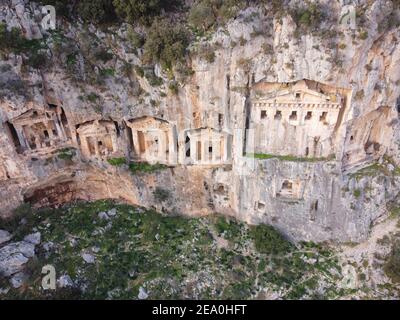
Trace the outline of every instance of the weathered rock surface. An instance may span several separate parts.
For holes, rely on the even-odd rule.
[[[28,276],[22,272],[17,272],[19,273],[14,274],[10,280],[10,282],[13,288],[20,288],[28,278]]]
[[[10,240],[11,239],[11,235],[8,231],[2,230],[0,230],[0,245]]]
[[[31,243],[35,245],[36,245],[40,244],[41,240],[41,233],[39,232],[34,233],[30,234],[25,237],[24,236],[24,241]]]
[[[28,261],[28,260],[34,256],[35,252],[35,245],[31,243],[24,241],[12,243],[0,248],[0,274],[7,277],[16,273],[22,270],[24,266]]]
[[[398,27],[381,29],[391,12],[391,1],[358,1],[368,19],[355,31],[338,24],[341,8],[339,2],[320,1],[330,9],[329,19],[322,23],[334,32],[329,36],[308,32],[299,34],[292,16],[275,17],[270,9],[251,6],[206,40],[197,41],[191,46],[209,45],[215,47],[215,61],[207,62],[195,55],[190,59],[193,74],[175,96],[168,91],[169,78],[157,64],[154,72],[164,80],[161,86],[152,86],[147,79],[133,72],[128,78],[122,70],[126,64],[140,66],[140,53],[134,54],[127,39],[127,26],[112,27],[107,33],[91,28],[89,33],[79,24],[67,24],[61,31],[66,35],[65,51],[59,57],[62,62],[40,72],[25,65],[21,55],[11,54],[0,59],[0,67],[0,216],[8,216],[22,201],[30,201],[37,207],[60,204],[74,200],[119,199],[168,213],[200,216],[216,212],[235,216],[252,223],[271,223],[292,239],[320,241],[362,241],[368,237],[371,226],[381,217],[388,214],[387,205],[399,195],[400,135],[399,107],[400,85],[400,31]],[[313,125],[305,125],[303,111],[294,107],[280,110],[283,121],[275,125],[274,114],[254,105],[257,95],[268,86],[290,89],[305,79],[320,89],[335,91],[340,98],[340,110],[325,115],[313,108]],[[135,122],[146,123],[147,117],[168,133],[152,141],[164,139],[170,142],[167,163],[171,168],[150,173],[131,174],[125,165],[114,167],[105,160],[110,157],[138,157],[132,151],[142,134],[132,134]],[[39,7],[32,2],[16,1],[0,5],[0,18],[8,26],[23,29],[27,38],[40,38],[46,34],[34,18],[34,13]],[[252,138],[254,150],[274,150],[279,156],[304,154],[310,161],[281,159],[251,160],[243,154]],[[193,145],[189,157],[186,148],[187,131],[194,140],[205,127],[217,134],[219,146]],[[31,124],[29,117],[52,119],[57,125],[22,134],[24,126]],[[211,165],[202,164],[211,149],[231,152],[230,160]],[[90,49],[97,46],[113,56],[109,61],[89,61]],[[72,71],[65,68],[68,52],[76,52],[76,63]],[[361,177],[359,170],[378,163],[383,167]],[[244,133],[247,122],[262,130],[253,135]],[[59,54],[53,45],[44,51],[48,57]],[[100,70],[115,70],[114,76],[102,78]],[[315,96],[317,88],[303,88],[299,97],[307,92]],[[115,213],[109,211],[102,216],[112,217]],[[192,159],[194,152],[203,159]],[[92,138],[105,140],[93,143]],[[177,163],[170,163],[173,154]],[[327,99],[326,92],[318,97]]]
[[[87,263],[92,264],[95,262],[95,256],[92,255],[87,253],[83,253],[82,256],[83,260]]]
[[[73,287],[74,285],[74,284],[70,276],[68,275],[62,275],[57,281],[58,286],[61,288]]]
[[[138,299],[143,300],[144,300],[148,298],[148,295],[144,288],[140,287],[139,290]]]

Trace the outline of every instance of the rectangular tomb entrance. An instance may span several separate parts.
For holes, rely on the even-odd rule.
[[[139,118],[133,119],[126,122],[127,126],[131,129],[130,132],[133,145],[131,150],[133,158],[138,161],[145,161],[151,163],[177,164],[177,137],[176,130],[174,125],[165,120],[149,116],[145,116]]]
[[[118,151],[117,138],[117,132],[115,123],[111,121],[100,120],[97,120],[82,124],[77,128],[77,132],[79,137],[81,151],[84,157],[88,158],[93,157],[101,158],[105,158],[116,153]]]

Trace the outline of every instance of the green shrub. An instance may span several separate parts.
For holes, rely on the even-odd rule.
[[[156,188],[153,193],[155,199],[159,202],[163,202],[167,200],[171,197],[170,191],[159,187],[156,187]]]
[[[112,165],[115,166],[121,166],[127,163],[126,159],[125,157],[122,157],[118,158],[113,158],[107,159],[107,162]]]
[[[96,59],[102,61],[104,64],[112,59],[113,59],[114,55],[106,50],[105,49],[101,49],[101,50],[96,52],[94,56],[95,56]]]
[[[220,1],[222,0],[217,0],[213,2],[215,2],[218,10],[217,13],[218,16],[220,21],[224,23],[233,18],[235,18],[240,10],[246,7],[247,3],[246,1],[240,0],[228,0]]]
[[[396,241],[393,245],[393,246],[389,255],[384,265],[384,270],[386,274],[392,281],[396,283],[400,282],[400,241]]]
[[[271,44],[263,43],[261,47],[262,47],[263,52],[266,54],[272,54],[274,53],[274,49],[272,45]]]
[[[78,2],[77,8],[77,12],[81,17],[86,22],[98,24],[103,23],[112,22],[116,20],[116,15],[114,6],[112,0],[82,0]]]
[[[259,153],[253,154],[250,153],[245,155],[256,159],[266,160],[264,159],[271,159],[275,158],[283,161],[302,162],[311,162],[328,161],[335,160],[335,155],[333,154],[327,157],[316,158],[306,157],[299,157],[290,155],[280,156],[281,155],[267,154]]]
[[[141,66],[135,65],[134,67],[136,74],[140,77],[144,77],[144,70]]]
[[[215,60],[215,52],[213,51],[209,51],[205,53],[204,58],[208,63],[213,63]]]
[[[148,163],[144,162],[133,162],[129,164],[129,168],[132,173],[142,172],[149,173],[164,169],[168,168],[167,167],[166,165],[158,164],[152,165]]]
[[[23,54],[27,57],[26,61],[28,65],[34,68],[40,68],[45,66],[47,59],[45,54],[41,51],[48,48],[43,40],[34,39],[29,40],[24,37],[19,29],[14,28],[9,31],[4,23],[0,23],[0,52],[8,53]]]
[[[359,189],[355,189],[353,192],[354,197],[359,198],[361,195],[361,190]]]
[[[127,78],[129,78],[132,74],[132,65],[129,63],[124,61],[120,69],[120,72]]]
[[[246,2],[242,0],[200,0],[195,2],[191,9],[189,13],[188,20],[189,24],[196,29],[200,30],[205,31],[217,25],[221,25],[225,23],[236,16],[240,10],[246,6]]]
[[[215,51],[216,49],[214,45],[203,45],[199,47],[197,51],[198,55],[201,59],[206,61],[209,63],[213,63],[215,60]]]
[[[0,229],[3,229],[8,231],[12,233],[13,232],[17,229],[19,225],[22,218],[24,218],[29,217],[32,213],[32,208],[30,203],[23,203],[15,209],[14,208],[13,213],[11,217],[3,219],[4,218],[0,218]]]
[[[293,245],[287,240],[277,231],[271,226],[262,224],[255,226],[251,227],[250,234],[254,242],[256,250],[262,253],[271,254],[285,254],[289,252],[293,249]]]
[[[239,224],[235,221],[222,216],[219,216],[216,220],[215,225],[216,231],[217,231],[219,235],[223,235],[225,239],[232,240],[236,239],[240,236],[241,230],[241,228]]]
[[[362,31],[361,33],[360,31],[359,38],[359,39],[364,40],[368,38],[368,32],[366,31]]]
[[[86,97],[87,100],[93,103],[99,100],[100,98],[100,96],[93,92],[89,94]]]
[[[68,66],[72,66],[76,64],[77,60],[76,61],[77,53],[75,52],[68,54],[66,58],[67,58],[67,62],[66,60]]]
[[[160,102],[156,100],[152,99],[150,99],[150,103],[152,107],[156,107],[160,105]]]
[[[177,82],[173,81],[174,82],[170,82],[168,86],[168,87],[172,94],[177,95],[179,91],[179,87]]]
[[[176,8],[181,4],[181,0],[113,0],[113,4],[118,15],[123,18],[128,22],[132,24],[136,23],[138,21],[145,24],[150,24],[153,18],[158,15],[163,11],[161,10],[169,11]]]
[[[115,69],[111,68],[107,68],[105,69],[101,69],[100,71],[100,75],[101,75],[105,77],[111,77],[115,75]]]
[[[195,73],[193,69],[190,67],[184,62],[180,62],[176,64],[175,71],[178,76],[179,76],[179,80],[180,82],[184,82],[187,78],[192,76]]]
[[[112,0],[82,0],[78,1],[62,0],[41,0],[41,5],[53,5],[56,10],[57,16],[61,16],[66,19],[70,21],[74,20],[78,16],[82,18],[86,22],[98,24],[105,23],[115,22],[117,18]]]
[[[209,2],[211,1],[200,1],[195,4],[190,10],[188,20],[189,24],[195,28],[205,31],[215,24],[216,20],[215,14]]]
[[[33,68],[38,69],[43,68],[46,66],[47,62],[47,56],[43,53],[34,53],[28,58],[27,63],[27,64]]]
[[[63,148],[65,149],[61,149],[58,154],[57,157],[63,160],[72,160],[72,159],[75,154],[75,150],[72,148]]]
[[[144,46],[144,59],[145,63],[160,63],[163,68],[167,70],[171,70],[173,66],[180,62],[184,63],[189,41],[189,34],[186,28],[180,24],[166,19],[156,19],[151,26],[149,30],[146,42]]]
[[[246,45],[247,41],[247,39],[242,36],[239,38],[239,45],[242,46]]]
[[[362,89],[358,91],[357,91],[355,95],[355,99],[358,100],[360,100],[364,98],[364,90]]]
[[[314,30],[318,29],[319,26],[325,17],[325,15],[322,9],[318,3],[310,3],[303,7],[298,7],[290,13],[291,15],[295,22],[296,22],[297,26],[306,31]]]
[[[144,73],[145,78],[147,79],[150,85],[154,87],[161,86],[163,83],[163,79],[155,75],[154,70],[147,70]]]
[[[4,23],[0,23],[0,49],[3,51],[17,53],[15,54],[27,53],[31,51],[37,51],[43,48],[41,41],[37,40],[29,40],[24,38],[21,33],[21,30],[14,28],[9,31]]]
[[[134,29],[130,26],[128,30],[128,36],[127,34],[128,39],[134,48],[137,49],[143,47],[145,40],[144,36],[140,34],[133,30]]]

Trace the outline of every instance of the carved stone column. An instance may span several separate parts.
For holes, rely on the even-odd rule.
[[[22,127],[18,126],[15,126],[16,134],[17,132],[18,139],[20,143],[23,148],[27,148],[30,149],[30,146],[27,139],[26,138]]]
[[[54,146],[55,145],[55,141],[53,132],[51,126],[50,122],[49,120],[46,124],[46,128],[49,136],[49,141],[51,146]]]
[[[139,156],[139,145],[138,134],[136,130],[131,127],[132,136],[132,140],[133,146],[132,150],[134,158],[140,157]]]
[[[115,133],[112,133],[111,135],[111,139],[113,152],[117,152],[118,150],[118,145],[117,138]]]
[[[201,135],[202,145],[201,144],[202,159],[203,163],[208,164],[212,162],[212,157],[210,160],[209,153],[210,142],[212,143],[211,139],[214,132],[209,130],[205,130],[201,133],[205,133]]]
[[[174,127],[171,127],[166,133],[168,136],[168,142],[169,146],[168,147],[169,153],[169,157],[168,162],[171,164],[176,164],[177,160],[177,134],[176,136]],[[186,153],[186,148],[184,148],[184,152]]]
[[[57,131],[58,136],[62,138],[62,140],[66,140],[67,139],[66,136],[65,132],[62,128],[58,122],[59,121],[54,121],[55,126]]]
[[[94,142],[95,154],[96,156],[100,156],[99,146],[98,145],[98,141],[97,137],[93,137],[94,139],[93,138]]]
[[[198,162],[197,158],[197,140],[192,136],[191,135],[190,144],[190,157],[192,161],[192,163],[196,164]]]
[[[223,141],[220,136],[214,133],[212,133],[212,140],[211,138],[212,146],[212,162],[216,164],[220,163],[222,160],[222,148]]]
[[[165,162],[167,160],[166,151],[167,150],[166,143],[167,143],[166,134],[164,131],[160,130],[158,130],[156,134],[157,134],[158,138],[158,153],[157,157],[159,161]]]
[[[84,156],[88,157],[90,156],[90,152],[88,143],[87,138],[86,136],[82,136],[80,140],[81,140],[81,145],[80,145],[82,153]]]

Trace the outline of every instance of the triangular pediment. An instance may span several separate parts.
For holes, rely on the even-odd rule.
[[[311,80],[303,79],[295,82],[284,82],[280,83],[260,81],[253,85],[252,92],[252,100],[263,103],[307,103],[316,104],[337,103],[337,89],[321,83]]]
[[[157,127],[161,125],[169,125],[169,122],[166,120],[160,118],[149,116],[143,116],[141,117],[128,120],[127,121],[128,123],[134,125],[150,125],[152,124],[157,126]]]
[[[230,135],[230,133],[212,128],[208,127],[201,127],[203,128],[191,129],[186,131],[192,136],[195,136],[211,134],[217,136],[226,136]]]
[[[112,122],[102,121],[95,121],[93,122],[84,124],[77,129],[77,132],[82,135],[98,135],[107,134],[116,129],[112,126],[114,126]]]
[[[316,103],[325,103],[330,102],[330,97],[322,93],[309,89],[301,87],[294,87],[287,89],[282,90],[268,94],[264,97],[260,97],[259,100],[268,103],[280,103],[278,102],[286,103],[284,102],[291,103],[307,102]]]
[[[46,115],[44,110],[35,109],[31,109],[12,119],[12,122],[16,122],[33,119],[38,118],[45,117]]]

